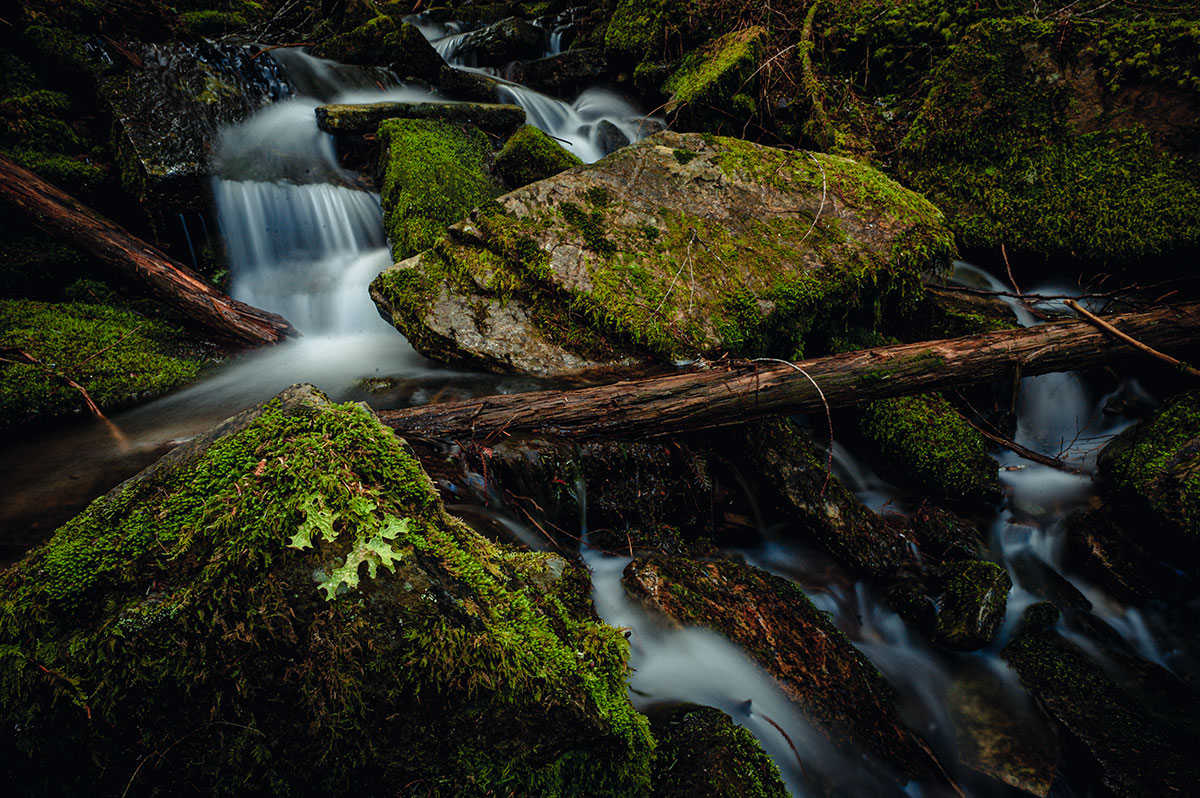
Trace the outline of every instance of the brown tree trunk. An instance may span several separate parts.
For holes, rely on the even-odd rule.
[[[88,252],[128,276],[144,283],[159,297],[205,327],[225,337],[239,342],[256,345],[277,343],[295,331],[284,317],[251,306],[233,299],[211,286],[191,270],[6,157],[0,156],[0,197],[19,211],[35,226],[50,236],[60,239]]]
[[[1146,355],[1085,321],[1062,321],[1026,328],[944,340],[869,349],[789,364],[777,360],[720,362],[708,368],[593,387],[507,395],[381,412],[382,420],[401,434],[412,433],[441,437],[485,437],[503,432],[534,432],[632,439],[735,424],[770,415],[815,412],[875,399],[947,389],[995,380],[1089,367]],[[1148,346],[1173,352],[1200,342],[1200,302],[1105,317],[1107,322]]]

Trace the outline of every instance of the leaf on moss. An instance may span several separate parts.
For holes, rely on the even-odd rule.
[[[300,505],[300,509],[305,512],[306,517],[296,534],[292,538],[288,546],[293,548],[302,549],[312,547],[313,534],[320,534],[326,541],[331,542],[336,539],[336,534],[333,528],[333,524],[337,517],[336,513],[325,508],[318,494],[313,493],[308,495]]]

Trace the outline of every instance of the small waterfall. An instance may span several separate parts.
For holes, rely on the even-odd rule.
[[[597,88],[586,89],[572,104],[515,84],[504,84],[499,88],[500,100],[518,105],[525,110],[529,123],[561,141],[564,147],[586,163],[592,163],[621,146],[638,140],[661,129],[661,124],[641,114],[636,107],[613,92]]]

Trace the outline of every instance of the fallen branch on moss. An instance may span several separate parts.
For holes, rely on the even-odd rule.
[[[573,390],[558,390],[505,395],[381,412],[383,421],[401,434],[415,433],[437,437],[482,437],[508,433],[539,433],[633,439],[732,425],[767,416],[821,411],[824,405],[844,407],[875,399],[936,391],[1010,378],[1017,368],[1023,376],[1084,368],[1139,356],[1139,350],[1084,321],[1071,320],[959,338],[868,349],[789,364],[732,361],[710,364],[702,369]],[[1108,323],[1158,349],[1179,349],[1200,344],[1200,303],[1191,303],[1107,317]]]
[[[50,236],[63,240],[90,253],[127,276],[144,284],[157,296],[198,323],[225,338],[252,345],[273,344],[296,332],[285,318],[235,300],[219,291],[190,269],[6,157],[0,156],[0,199],[19,211],[30,223]]]
[[[0,349],[0,362],[13,363],[24,363],[33,366],[57,379],[61,380],[70,387],[80,393],[87,409],[95,418],[104,419],[105,417],[99,406],[93,399],[84,387],[68,376],[50,367],[35,357],[21,349],[5,347]]]

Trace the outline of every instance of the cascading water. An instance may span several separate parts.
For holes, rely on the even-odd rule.
[[[564,147],[586,163],[594,162],[616,149],[661,129],[661,124],[645,117],[638,109],[615,93],[598,88],[586,89],[571,104],[515,84],[503,84],[498,90],[501,101],[518,105],[526,111],[528,122],[560,140]]]

